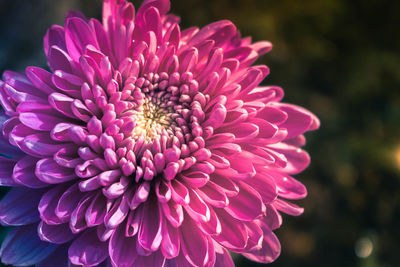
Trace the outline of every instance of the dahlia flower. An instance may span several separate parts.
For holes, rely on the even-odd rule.
[[[270,42],[252,43],[250,38],[242,38],[230,21],[219,21],[202,28],[179,29],[179,17],[169,14],[170,0],[145,0],[136,13],[133,4],[122,0],[105,0],[103,6],[103,21],[88,19],[78,12],[72,12],[67,15],[64,26],[51,26],[44,39],[44,48],[50,70],[29,66],[24,74],[6,71],[0,84],[1,120],[2,130],[0,153],[0,185],[12,187],[0,203],[0,221],[2,225],[14,226],[2,244],[0,254],[3,263],[19,266],[64,266],[72,265],[98,266],[234,266],[229,252],[239,253],[254,261],[268,263],[274,261],[280,253],[280,244],[273,231],[282,224],[281,212],[298,216],[304,210],[288,201],[306,197],[306,188],[291,176],[300,172],[309,165],[309,155],[300,148],[306,142],[302,133],[318,128],[319,120],[302,107],[281,103],[283,90],[275,86],[258,86],[268,73],[267,66],[251,66],[257,58],[271,49]]]

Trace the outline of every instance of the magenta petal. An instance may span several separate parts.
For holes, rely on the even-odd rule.
[[[297,216],[301,215],[304,211],[304,208],[302,208],[294,204],[278,198],[275,201],[273,204],[274,207],[278,210],[293,216]]]
[[[201,266],[205,265],[208,261],[209,257],[208,252],[208,244],[207,240],[203,234],[196,225],[195,221],[188,217],[186,217],[184,222],[180,228],[181,236],[180,234],[181,240],[181,245],[182,251],[187,261],[191,264],[195,266]]]
[[[55,46],[56,46],[64,50],[66,50],[65,43],[65,39],[64,28],[58,25],[54,25],[50,27],[50,28],[47,32],[44,38],[44,48],[46,55],[48,54],[50,47]]]
[[[48,56],[48,61],[49,65],[53,71],[60,70],[70,73],[73,73],[72,64],[72,60],[71,58],[66,51],[63,50],[58,47],[54,46],[52,46],[49,51]]]
[[[278,106],[280,109],[288,114],[288,119],[282,124],[279,126],[288,129],[288,134],[287,138],[289,139],[296,136],[304,133],[309,130],[313,130],[318,128],[320,123],[318,119],[315,115],[301,107],[295,105],[285,104],[279,104]]]
[[[229,203],[229,200],[227,196],[221,187],[217,186],[216,184],[212,182],[208,182],[204,187],[198,188],[197,192],[198,194],[204,201],[213,206],[220,208],[226,207]]]
[[[263,240],[262,247],[243,254],[245,257],[251,260],[263,263],[270,263],[274,261],[280,254],[281,248],[279,241],[275,235],[272,231],[264,231],[264,236]]]
[[[244,183],[239,183],[239,193],[236,197],[230,198],[230,203],[225,209],[229,214],[236,218],[240,220],[247,221],[251,221],[255,219],[261,215],[263,211],[264,206],[260,195],[257,191],[250,186]]]
[[[228,251],[224,248],[222,248],[223,252],[222,254],[220,253],[216,253],[216,259],[214,267],[233,267],[235,266],[231,256],[230,255]]]
[[[0,202],[0,223],[3,225],[24,225],[36,222],[39,220],[39,214],[37,210],[37,206],[40,200],[43,190],[31,190],[31,189],[16,187],[18,188],[12,188],[4,197]]]
[[[286,172],[289,174],[296,174],[304,170],[310,163],[310,158],[308,154],[308,153],[301,149],[293,146],[284,144],[285,143],[281,143],[273,146],[274,151],[275,151],[282,154],[286,157],[287,161],[287,165],[284,170]]]
[[[109,244],[109,253],[111,260],[115,266],[128,267],[132,266],[133,263],[138,256],[135,248],[137,239],[135,235],[135,237],[125,237],[125,229],[122,225],[112,234]]]
[[[68,117],[72,118],[76,118],[76,117],[73,113],[71,106],[73,102],[74,99],[70,97],[60,93],[53,93],[48,96],[49,103],[53,108],[62,114]]]
[[[135,267],[147,267],[151,266],[158,267],[164,267],[165,260],[166,260],[162,253],[158,250],[158,251],[152,253],[151,255],[147,256],[138,256],[135,261],[134,264]]]
[[[266,214],[264,218],[263,217],[263,222],[266,226],[268,228],[272,230],[278,229],[281,226],[282,222],[282,216],[272,204],[268,205],[266,205]]]
[[[154,198],[145,202],[143,208],[143,215],[141,224],[139,229],[138,236],[138,243],[145,249],[151,251],[156,251],[159,247],[161,243],[162,237],[161,233],[162,225],[162,215],[161,210],[157,204]]]
[[[288,199],[301,199],[305,197],[306,197],[307,193],[306,187],[301,183],[292,177],[288,175],[284,175],[283,173],[278,173],[274,172],[273,174],[277,187],[280,198],[281,197]]]
[[[199,227],[202,231],[208,235],[218,235],[220,234],[222,230],[221,228],[221,224],[214,210],[212,209],[210,209],[210,220],[207,222],[201,223],[199,226]]]
[[[70,261],[74,264],[79,265],[93,266],[98,264],[102,262],[106,259],[108,255],[107,250],[107,242],[101,242],[98,238],[95,230],[87,230],[75,240],[73,242],[69,248],[68,253]]]
[[[52,85],[51,77],[51,73],[43,69],[36,67],[32,67],[32,66],[26,68],[26,74],[27,76],[34,85],[40,90],[47,94],[55,92],[55,89],[53,83]]]
[[[38,230],[38,234],[41,240],[43,241],[50,242],[56,244],[61,244],[65,243],[69,241],[75,237],[73,233],[71,231],[67,223],[66,224],[54,225],[49,225],[42,221],[39,223]]]
[[[188,205],[184,206],[185,210],[190,216],[191,218],[197,222],[208,222],[210,219],[210,209],[206,203],[199,196],[194,190],[190,189],[189,190],[189,195],[190,201]]]
[[[163,254],[167,259],[171,259],[176,257],[179,253],[180,247],[180,238],[178,229],[172,226],[166,221],[163,222],[162,233],[162,237],[161,248],[160,248]]]
[[[184,205],[188,204],[190,200],[189,193],[187,187],[175,179],[171,181],[171,182],[169,185],[171,189],[172,194],[172,198],[177,204]]]
[[[65,32],[66,46],[70,55],[74,61],[79,62],[79,58],[82,54],[84,49],[87,45],[92,45],[97,47],[97,43],[96,38],[93,31],[89,25],[82,19],[77,17],[73,17],[66,20]]]
[[[170,201],[166,203],[161,203],[160,205],[162,208],[164,215],[172,225],[176,228],[178,228],[182,223],[184,219],[183,210],[182,206],[178,204],[173,201]]]
[[[275,200],[278,195],[278,192],[275,181],[270,175],[266,173],[258,172],[255,176],[247,181],[246,182],[259,193],[262,198],[263,203],[270,203],[274,200]]]
[[[247,243],[247,234],[246,229],[242,221],[237,220],[230,215],[225,211],[221,209],[217,209],[219,210],[215,210],[221,224],[221,233],[213,238],[222,245],[229,249],[234,250],[239,250],[245,248]]]

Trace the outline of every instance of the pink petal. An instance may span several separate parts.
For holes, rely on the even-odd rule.
[[[280,254],[281,248],[279,241],[275,235],[272,231],[264,231],[264,236],[262,246],[261,248],[245,253],[243,253],[244,256],[249,259],[257,262],[266,263],[270,263],[274,261]]]
[[[246,247],[247,243],[247,232],[243,222],[237,220],[230,215],[225,211],[221,209],[214,209],[221,224],[221,233],[217,236],[214,237],[214,241],[215,240],[225,247],[231,250],[240,250]]]
[[[164,215],[172,225],[176,228],[178,228],[182,223],[184,219],[183,210],[182,206],[178,204],[173,201],[170,201],[166,203],[159,203],[162,208]]]
[[[289,139],[298,135],[302,134],[307,131],[316,129],[319,127],[320,123],[317,117],[313,114],[307,110],[296,105],[284,104],[283,103],[278,105],[280,109],[288,114],[288,119],[282,124],[279,126],[282,127],[287,128],[288,132],[287,138]]]
[[[160,248],[163,254],[167,259],[171,259],[176,257],[179,253],[180,249],[180,240],[179,233],[178,229],[172,226],[166,221],[163,222],[162,233],[162,239],[161,246]]]
[[[275,152],[283,154],[286,157],[287,161],[287,166],[283,169],[285,173],[292,174],[296,174],[302,171],[306,168],[307,168],[310,163],[310,158],[307,152],[299,148],[289,145],[282,143],[280,143],[269,147],[272,147]]]
[[[186,259],[189,263],[195,266],[201,266],[205,265],[208,261],[209,257],[208,252],[208,244],[207,240],[203,235],[203,234],[198,228],[194,220],[187,216],[184,221],[180,228],[181,235],[180,236],[182,252]]]
[[[210,219],[210,209],[207,204],[203,201],[195,191],[191,189],[188,189],[190,201],[188,205],[184,206],[185,210],[195,222],[208,222]]]
[[[96,38],[92,29],[83,19],[77,17],[73,17],[66,20],[65,25],[65,38],[66,46],[70,55],[74,61],[78,62],[80,57],[83,53],[84,48],[88,45],[92,45],[97,48],[97,42]]]
[[[302,208],[294,204],[283,200],[278,198],[278,200],[277,198],[273,204],[273,205],[276,209],[280,211],[293,216],[297,216],[301,215],[304,211],[304,208]]]
[[[250,186],[245,183],[239,183],[239,193],[237,196],[230,198],[230,203],[225,209],[229,214],[239,220],[246,221],[252,221],[261,215],[263,211],[264,207],[260,194],[254,189]]]
[[[229,201],[229,200],[223,189],[214,183],[210,181],[204,186],[200,188],[198,188],[197,192],[200,197],[206,202],[213,206],[220,208],[226,207],[228,205]]]
[[[158,250],[158,251],[152,253],[151,255],[147,256],[138,256],[135,261],[134,264],[135,267],[147,267],[151,266],[158,267],[164,267],[165,259],[165,258],[162,253]]]

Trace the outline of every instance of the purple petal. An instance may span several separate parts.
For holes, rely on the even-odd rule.
[[[64,144],[54,144],[55,142],[51,140],[48,133],[36,133],[26,136],[21,145],[21,149],[28,154],[33,156],[36,157],[40,157],[53,156],[60,148],[75,146],[71,144],[66,145]]]
[[[266,227],[272,230],[278,229],[281,226],[282,222],[282,216],[272,204],[268,205],[266,205],[266,214],[263,219],[263,223],[265,223]]]
[[[182,223],[184,218],[182,206],[178,204],[173,201],[169,201],[169,202],[160,204],[163,210],[164,215],[168,220],[175,228],[179,227]]]
[[[104,217],[107,211],[106,206],[106,198],[99,192],[93,199],[86,211],[85,216],[86,222],[89,227],[91,227],[103,223],[104,219]]]
[[[104,261],[108,256],[107,246],[107,242],[103,242],[98,239],[97,235],[95,230],[89,229],[91,230],[87,230],[82,234],[75,240],[73,242],[69,248],[68,253],[69,258],[72,263],[78,265],[94,266]]]
[[[78,178],[75,173],[74,169],[68,168],[63,167],[57,164],[55,160],[51,158],[46,158],[38,161],[36,165],[35,173],[38,178],[43,182],[50,184],[54,184],[63,183],[67,181],[73,180]]]
[[[39,223],[38,230],[38,234],[41,240],[44,241],[56,244],[61,244],[65,243],[69,241],[75,237],[73,233],[71,231],[68,224],[69,223],[57,225],[49,225],[42,221]]]
[[[35,102],[30,101],[26,101],[18,105],[17,111],[20,113],[19,118],[22,123],[32,129],[42,131],[49,131],[54,128],[55,125],[59,123],[64,121],[62,118],[51,115],[54,111],[49,105],[45,105],[39,104]]]
[[[67,189],[68,189],[69,184],[61,184],[53,187],[44,194],[43,195],[39,203],[38,208],[40,214],[40,218],[45,222],[48,224],[53,225],[60,224],[63,222],[55,215],[55,210],[58,204],[59,199],[65,191]]]
[[[61,245],[57,247],[57,248],[51,255],[47,257],[43,260],[35,265],[37,267],[47,267],[51,266],[64,267],[72,267],[68,260],[66,260],[68,257],[68,245]]]
[[[111,260],[115,266],[128,267],[132,266],[133,262],[134,262],[138,255],[135,248],[136,244],[137,237],[125,237],[125,229],[121,224],[117,229],[111,237],[109,244],[109,253]]]
[[[27,76],[30,80],[38,89],[47,94],[49,94],[55,92],[55,88],[51,80],[51,73],[43,69],[36,67],[31,66],[26,68],[26,74]]]
[[[12,177],[14,165],[16,164],[15,160],[13,160],[0,156],[0,185],[3,186],[15,186],[19,184],[12,178]],[[0,144],[1,146],[1,142]]]
[[[67,222],[70,218],[73,211],[74,211],[81,199],[85,197],[87,193],[84,193],[80,191],[77,183],[75,183],[64,192],[59,199],[56,207],[55,212],[56,216],[63,222]]]
[[[126,198],[120,197],[116,200],[115,199],[113,206],[108,212],[104,218],[104,225],[108,228],[115,228],[119,226],[124,220],[128,214],[129,210],[129,206]]]
[[[3,263],[18,266],[26,266],[33,265],[43,260],[48,256],[55,250],[57,246],[48,242],[44,242],[40,240],[37,234],[37,224],[30,224],[32,225],[23,226],[12,229],[3,242],[0,251],[0,256]]]
[[[81,199],[74,211],[72,212],[69,226],[73,233],[77,233],[82,231],[88,227],[87,223],[86,225],[85,214],[86,212],[88,207],[93,199],[93,194],[89,194]]]
[[[24,225],[36,222],[39,220],[39,214],[37,210],[37,207],[43,192],[42,190],[34,190],[20,187],[16,187],[11,189],[4,197],[0,202],[0,223],[3,225]]]
[[[56,46],[64,50],[66,50],[65,43],[65,37],[64,28],[58,25],[54,25],[50,27],[50,28],[47,32],[44,38],[44,48],[46,55],[48,54],[50,47],[55,46]]]

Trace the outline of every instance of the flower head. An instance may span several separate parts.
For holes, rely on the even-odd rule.
[[[64,26],[51,26],[44,39],[44,48],[51,71],[29,66],[24,74],[6,71],[0,84],[0,103],[4,110],[0,117],[2,124],[0,184],[13,187],[0,203],[0,223],[14,227],[3,242],[0,253],[3,263],[17,265],[64,266],[68,263],[89,266],[234,266],[228,251],[242,254],[252,260],[265,263],[274,261],[280,253],[280,244],[273,232],[282,222],[280,212],[298,216],[304,210],[286,200],[306,197],[306,187],[290,176],[300,172],[309,165],[309,155],[300,148],[306,142],[302,133],[318,128],[320,122],[313,114],[297,106],[281,103],[283,92],[279,87],[259,87],[259,83],[269,74],[267,66],[251,66],[257,58],[271,49],[270,42],[252,43],[249,38],[242,38],[231,21],[219,21],[202,28],[179,29],[179,17],[168,14],[171,3],[167,0],[145,0],[136,13],[133,4],[122,0],[104,0],[103,22],[86,18],[78,12],[68,13]]]

